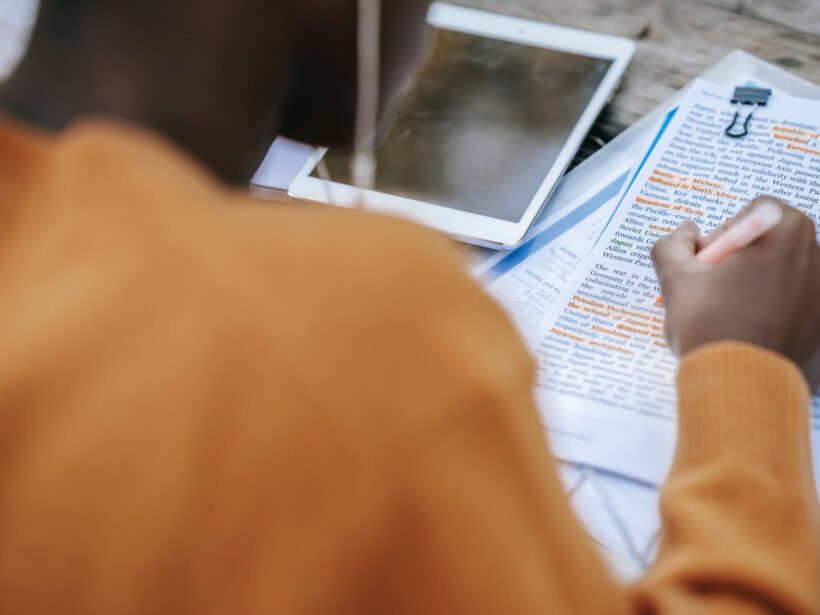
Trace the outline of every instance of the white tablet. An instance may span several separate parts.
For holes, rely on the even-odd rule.
[[[471,243],[499,248],[513,248],[527,232],[601,111],[617,87],[636,47],[630,40],[545,24],[438,2],[432,6],[428,18],[433,30],[432,52],[412,87],[397,104],[396,113],[377,150],[378,171],[374,191],[361,192],[352,185],[349,150],[320,149],[303,167],[290,187],[292,197],[344,206],[360,203],[369,209],[408,217]],[[316,166],[323,158],[330,178],[320,179]]]

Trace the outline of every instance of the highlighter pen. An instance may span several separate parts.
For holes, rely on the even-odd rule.
[[[780,205],[770,200],[766,200],[754,208],[750,213],[739,220],[697,254],[696,258],[700,262],[711,265],[719,264],[732,255],[748,246],[778,225],[783,219],[783,211]],[[656,302],[658,306],[662,305],[662,296],[658,296]]]

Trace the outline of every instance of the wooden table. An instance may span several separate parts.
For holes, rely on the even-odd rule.
[[[815,83],[820,83],[820,0],[457,0],[462,4],[589,30],[631,38],[637,42],[638,49],[621,90],[599,119],[576,162],[591,154],[696,76],[734,49],[743,49]]]

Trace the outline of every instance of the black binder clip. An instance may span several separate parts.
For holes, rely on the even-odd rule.
[[[733,138],[741,138],[749,134],[749,125],[755,112],[759,106],[765,106],[768,102],[772,93],[771,89],[766,89],[750,87],[736,87],[731,103],[737,105],[738,109],[735,113],[732,121],[725,131],[726,136]],[[753,108],[742,122],[740,121],[741,115],[740,105],[753,105]]]

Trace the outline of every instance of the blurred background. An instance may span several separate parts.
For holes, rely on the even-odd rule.
[[[820,83],[820,0],[459,0],[458,3],[569,26],[628,37],[638,41],[638,51],[622,89],[602,116],[589,137],[579,160],[592,152],[656,106],[698,74],[734,49],[739,48],[779,65],[815,83]],[[6,77],[24,49],[29,29],[36,12],[37,0],[0,0],[0,80]]]

